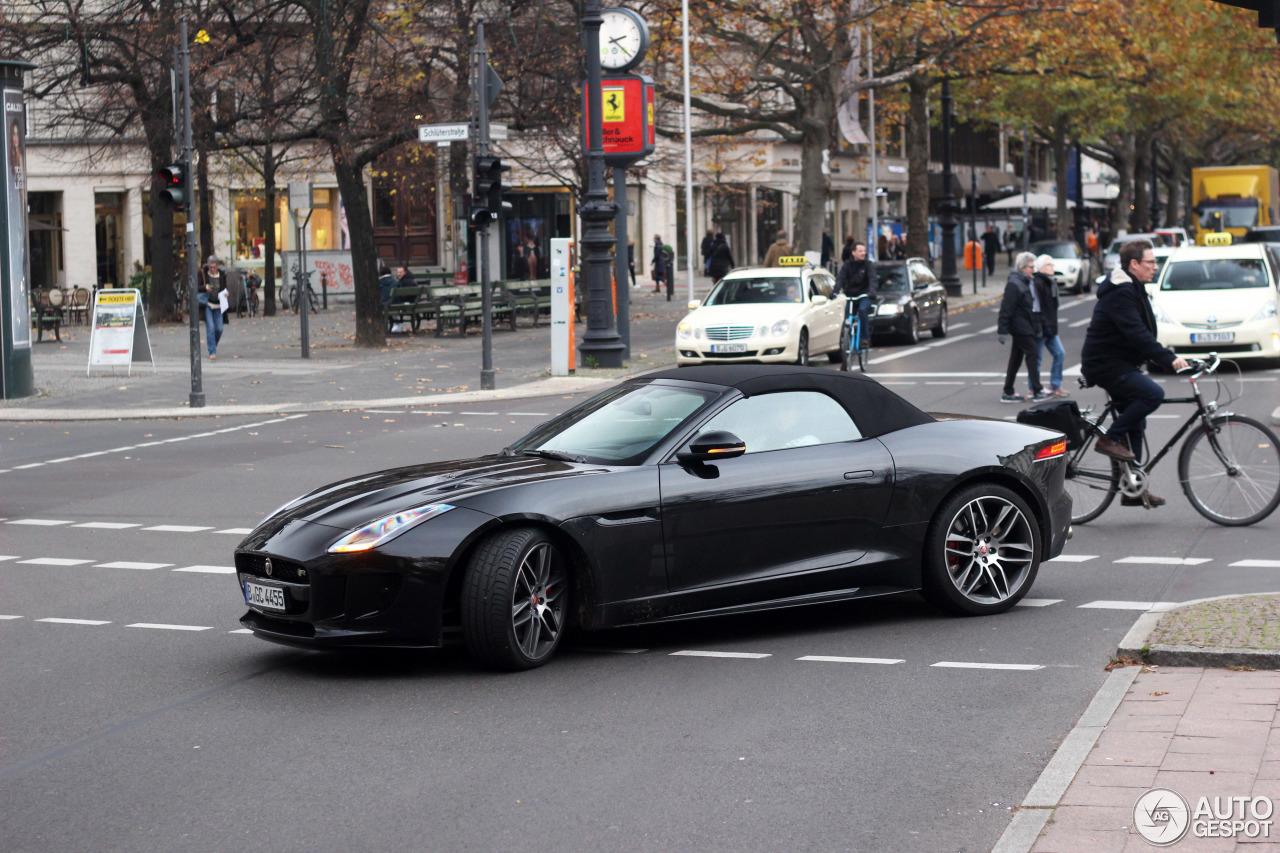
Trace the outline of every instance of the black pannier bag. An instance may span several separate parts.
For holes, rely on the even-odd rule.
[[[1076,449],[1083,443],[1084,437],[1083,420],[1077,403],[1073,400],[1057,400],[1043,403],[1023,409],[1017,415],[1017,422],[1045,428],[1061,432],[1066,436],[1069,449]]]

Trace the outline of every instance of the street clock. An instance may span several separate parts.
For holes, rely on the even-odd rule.
[[[603,21],[599,32],[600,60],[602,68],[611,72],[626,72],[643,60],[650,46],[650,35],[647,23],[641,15],[630,9],[618,7],[602,10],[601,14]]]

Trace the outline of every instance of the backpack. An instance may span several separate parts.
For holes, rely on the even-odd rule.
[[[670,265],[674,261],[675,255],[675,249],[669,244],[664,243],[662,249],[662,254],[667,264]]]

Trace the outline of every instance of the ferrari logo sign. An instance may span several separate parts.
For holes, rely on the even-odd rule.
[[[623,87],[602,87],[602,122],[607,123],[624,123],[626,119],[626,101]]]

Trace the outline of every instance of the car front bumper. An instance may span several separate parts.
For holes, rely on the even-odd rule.
[[[745,345],[745,352],[713,352],[711,347],[724,345],[701,339],[682,339],[677,337],[675,344],[677,366],[720,363],[792,363],[798,358],[798,340],[794,338],[756,338],[731,343]]]
[[[1195,356],[1214,352],[1227,359],[1239,359],[1254,358],[1275,359],[1280,358],[1280,319],[1268,318],[1263,320],[1246,322],[1228,329],[1209,330],[1188,328],[1183,325],[1160,323],[1157,330],[1160,342],[1180,355]],[[1204,336],[1213,334],[1230,335],[1230,340],[1206,340]]]

